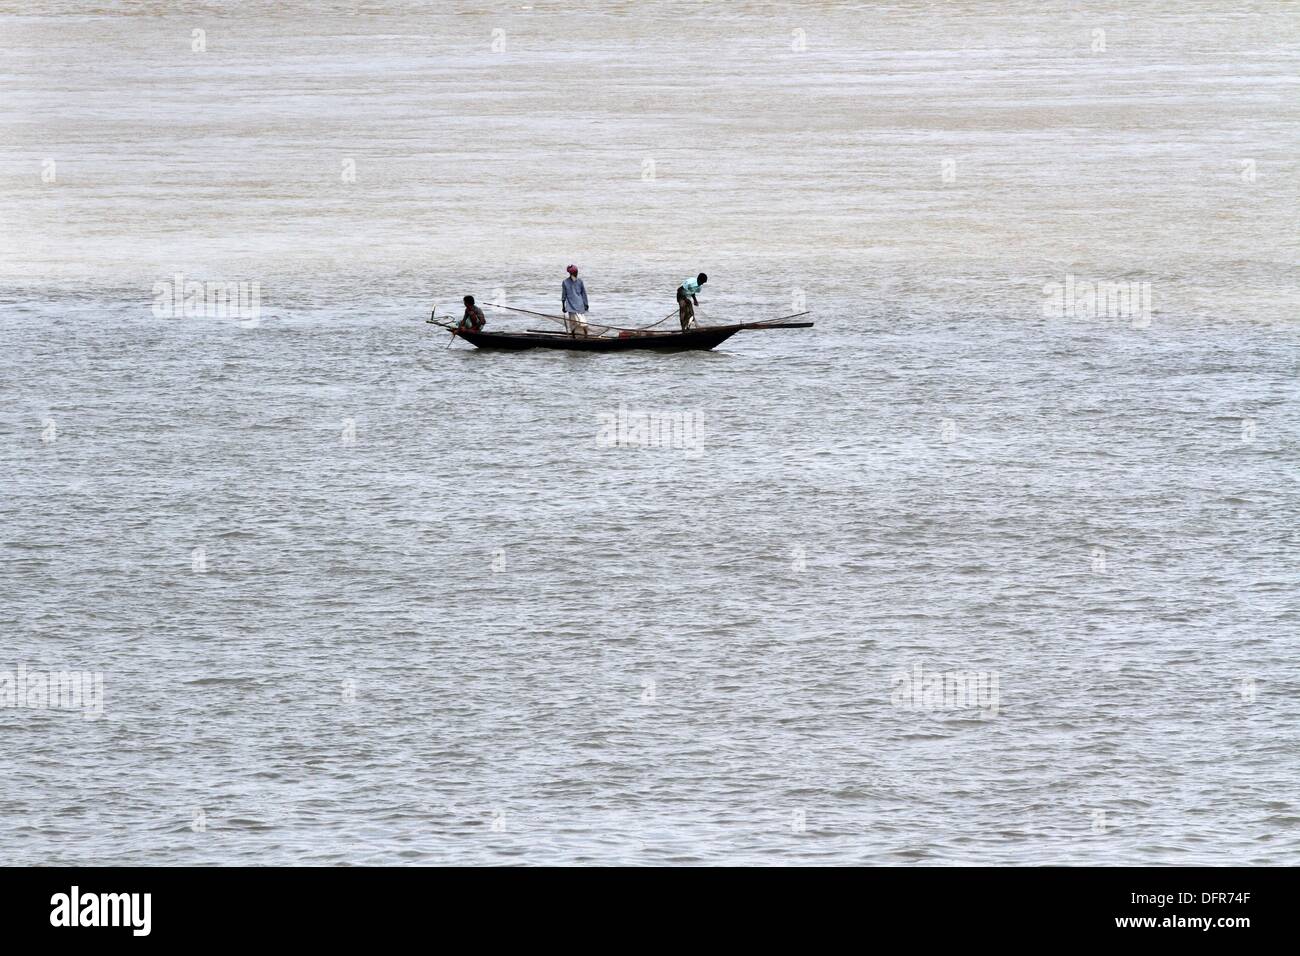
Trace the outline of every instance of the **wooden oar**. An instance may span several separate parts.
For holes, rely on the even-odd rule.
[[[787,322],[787,320],[810,314],[809,310],[800,312],[770,320],[762,320],[752,323],[746,323],[744,327],[749,328],[798,328],[811,327],[815,324],[811,321],[805,322]]]

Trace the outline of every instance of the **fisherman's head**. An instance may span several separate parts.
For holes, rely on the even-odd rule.
[[[463,300],[465,306],[473,306],[475,303],[475,298],[471,295],[466,295]]]
[[[567,273],[572,277],[577,277],[578,271],[576,265],[571,264],[567,266]]]
[[[706,274],[700,273],[697,277],[697,284],[702,285],[706,283],[708,278]]]

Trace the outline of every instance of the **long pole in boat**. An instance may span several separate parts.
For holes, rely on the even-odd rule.
[[[568,321],[565,317],[502,305],[494,303],[484,303],[488,307],[500,309],[547,318],[565,324],[567,330]],[[670,315],[649,326],[640,328],[615,326],[599,323],[589,323],[592,327],[606,329],[635,332],[654,327],[677,313],[675,309]]]
[[[487,307],[500,309],[552,319],[567,324],[567,319],[563,317],[545,313],[511,307],[494,303],[485,303]]]

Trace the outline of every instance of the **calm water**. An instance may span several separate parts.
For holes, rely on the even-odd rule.
[[[0,705],[23,671],[102,674],[103,715],[21,699],[1,708],[0,857],[10,863],[1300,863],[1300,663],[1297,161],[1300,13],[1275,4],[1239,4],[1218,14],[1174,4],[619,5],[358,4],[354,14],[243,5],[43,4],[7,6],[0,74],[0,439],[3,443]],[[702,318],[713,322],[814,310],[815,329],[743,333],[712,354],[599,356],[477,353],[422,322],[466,293],[554,312],[564,265],[580,264],[597,320],[641,325],[667,314],[682,276],[708,271]],[[154,315],[154,283],[186,279],[259,283],[258,321]],[[1044,286],[1136,282],[1152,306],[1116,316],[1054,313]],[[682,447],[609,445],[607,425],[621,413],[676,424]],[[978,676],[975,698],[907,696],[919,674]],[[492,312],[493,328],[545,324]]]

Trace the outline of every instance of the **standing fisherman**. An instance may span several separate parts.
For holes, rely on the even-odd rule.
[[[698,306],[697,294],[706,282],[708,277],[705,273],[699,273],[695,279],[686,279],[677,290],[676,295],[682,332],[685,332],[694,317],[694,306]]]
[[[578,268],[571,263],[567,268],[568,276],[562,283],[562,310],[567,316],[567,326],[571,336],[580,333],[585,337],[589,334],[585,314],[589,309],[587,294],[582,280],[578,278]]]

